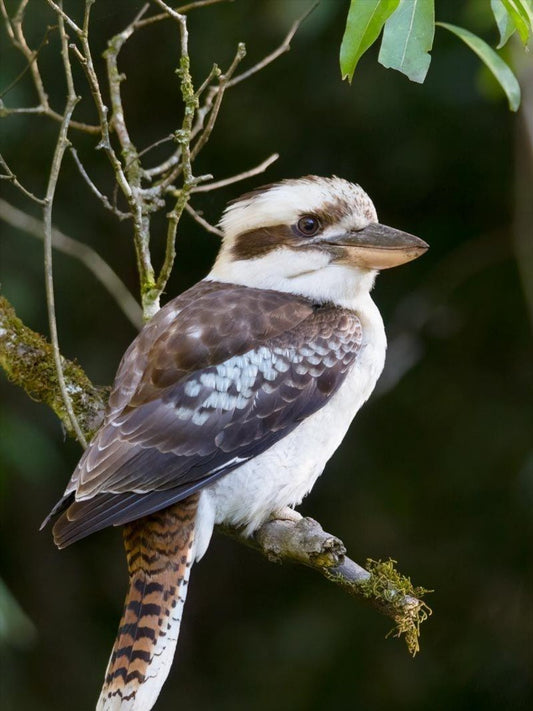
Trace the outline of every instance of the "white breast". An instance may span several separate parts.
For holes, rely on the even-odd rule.
[[[209,543],[214,524],[222,523],[245,527],[246,534],[250,534],[264,522],[273,511],[284,507],[297,505],[311,489],[327,462],[339,445],[356,413],[372,392],[384,365],[386,342],[382,319],[369,295],[362,309],[357,309],[363,328],[363,341],[360,353],[341,387],[323,408],[309,417],[291,433],[263,453],[221,478],[202,492],[198,514],[196,532],[197,560],[203,555]]]

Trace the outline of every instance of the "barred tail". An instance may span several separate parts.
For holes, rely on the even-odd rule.
[[[194,551],[194,527],[199,494],[195,494],[168,508],[124,526],[124,538],[130,578],[130,583],[117,636],[106,671],[105,681],[96,707],[97,711],[149,711],[155,703],[170,669],[176,646]]]

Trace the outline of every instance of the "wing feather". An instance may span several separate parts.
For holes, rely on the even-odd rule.
[[[168,304],[139,335],[127,351],[118,370],[105,422],[80,460],[64,496],[74,493],[75,500],[57,521],[53,531],[59,544],[65,545],[105,526],[122,524],[176,502],[261,453],[292,431],[301,421],[321,408],[339,387],[358,354],[362,339],[361,325],[356,314],[332,305],[317,305],[297,296],[205,281]]]

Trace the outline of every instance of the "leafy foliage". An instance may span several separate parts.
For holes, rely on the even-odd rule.
[[[351,82],[357,63],[366,50],[376,42],[383,28],[383,35],[378,60],[384,67],[398,70],[413,81],[423,84],[430,66],[435,27],[442,27],[464,41],[476,54],[493,74],[507,96],[511,110],[516,111],[520,104],[520,89],[517,79],[508,65],[484,40],[467,29],[447,23],[435,21],[435,0],[351,0],[346,27],[341,46],[340,59],[341,74]],[[496,49],[501,49],[513,35],[517,34],[525,47],[533,32],[533,0],[491,0],[490,7],[501,38]]]
[[[361,3],[353,0],[351,4],[347,20],[346,30],[342,41],[340,53],[341,70],[343,79],[348,78],[351,83],[355,69],[360,58],[377,39],[387,19],[398,8],[399,0],[373,0]]]
[[[461,39],[478,55],[493,74],[504,90],[508,98],[510,109],[515,112],[520,104],[520,87],[515,76],[509,67],[491,47],[479,37],[467,30],[458,26],[446,23],[438,23],[438,25],[450,31]]]
[[[431,62],[431,57],[429,53],[432,48],[435,28],[434,5],[433,0],[413,0],[409,2],[403,1],[386,23],[379,58],[379,62],[387,68],[395,69],[405,74],[412,81],[423,83]]]

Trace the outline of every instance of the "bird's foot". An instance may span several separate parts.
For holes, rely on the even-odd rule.
[[[282,508],[274,510],[270,515],[269,520],[281,520],[290,521],[294,523],[298,523],[303,517],[299,512],[288,506]]]

